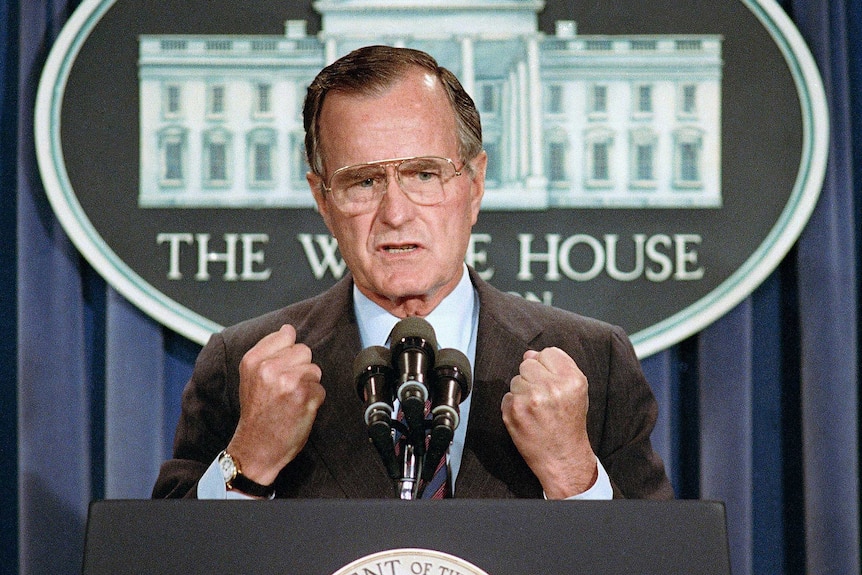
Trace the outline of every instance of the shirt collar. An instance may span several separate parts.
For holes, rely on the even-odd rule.
[[[467,353],[472,332],[474,297],[473,287],[465,264],[461,279],[453,291],[440,302],[425,319],[429,322],[434,329],[440,348],[452,347]],[[384,345],[392,329],[401,319],[391,314],[362,294],[354,283],[353,292],[354,306],[363,348],[375,345]]]

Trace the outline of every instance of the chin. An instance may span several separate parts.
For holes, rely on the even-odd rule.
[[[381,293],[386,294],[388,298],[394,301],[409,299],[421,299],[430,296],[436,290],[426,286],[404,285],[400,285],[396,286],[390,286]]]

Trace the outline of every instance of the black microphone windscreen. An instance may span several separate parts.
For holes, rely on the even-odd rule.
[[[362,350],[355,358],[353,364],[353,368],[354,380],[361,375],[371,366],[390,366],[391,362],[391,353],[388,348],[381,346],[372,346]]]
[[[435,351],[438,346],[435,333],[432,326],[425,320],[419,317],[412,316],[401,320],[396,324],[391,333],[390,338],[393,347],[406,338],[421,338],[430,344]]]
[[[472,378],[471,367],[468,359],[465,354],[458,350],[453,348],[445,348],[438,351],[435,363],[435,370],[445,367],[455,367],[465,375],[465,380],[466,386],[462,391],[462,400],[468,396],[471,390],[472,384]]]

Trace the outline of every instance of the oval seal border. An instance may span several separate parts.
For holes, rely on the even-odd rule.
[[[824,87],[813,56],[793,23],[775,0],[739,0],[761,21],[782,53],[796,85],[801,106],[803,137],[800,164],[793,189],[780,217],[766,238],[745,262],[720,285],[690,306],[651,326],[632,334],[631,339],[639,356],[645,357],[669,347],[707,327],[749,296],[778,265],[798,238],[815,207],[825,175],[828,152],[829,122]],[[95,229],[77,199],[65,168],[59,128],[64,91],[71,69],[82,46],[98,22],[118,0],[84,0],[65,25],[52,48],[43,71],[36,99],[35,134],[37,159],[47,196],[58,218],[75,246],[115,290],[154,319],[190,339],[202,344],[222,326],[168,297],[147,282],[117,255]]]
[[[669,347],[705,328],[725,314],[751,294],[776,268],[799,237],[816,205],[826,173],[829,142],[829,117],[824,86],[813,56],[798,30],[782,8],[773,0],[742,0],[745,4],[765,26],[784,56],[796,84],[802,110],[803,131],[802,152],[798,174],[791,195],[780,217],[765,240],[740,268],[715,289],[692,305],[667,319],[632,335],[631,339],[639,357],[645,357]]]
[[[393,575],[424,575],[428,573],[440,573],[443,567],[463,575],[490,575],[472,564],[458,557],[438,551],[418,548],[403,548],[379,552],[363,557],[336,571],[333,575],[352,575],[364,567],[370,566],[377,570],[373,572],[383,572]],[[433,571],[428,570],[429,565],[437,569]],[[422,567],[417,571],[414,566]],[[402,562],[410,564],[405,566]],[[384,564],[385,568],[380,565]]]

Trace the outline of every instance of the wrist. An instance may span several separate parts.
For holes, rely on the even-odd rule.
[[[553,467],[547,470],[539,480],[548,499],[565,499],[579,495],[591,489],[599,478],[598,459],[591,450],[580,457],[557,461]]]
[[[255,497],[266,499],[273,499],[275,495],[275,491],[274,482],[266,485],[257,482],[244,475],[238,459],[226,450],[223,450],[217,457],[218,464],[224,480],[226,489],[229,491],[234,490]]]
[[[233,459],[242,462],[241,471],[243,475],[257,483],[264,485],[272,484],[285,464],[274,462],[268,451],[263,447],[262,442],[257,441],[254,437],[247,437],[240,433],[239,428],[225,449],[231,455]]]

